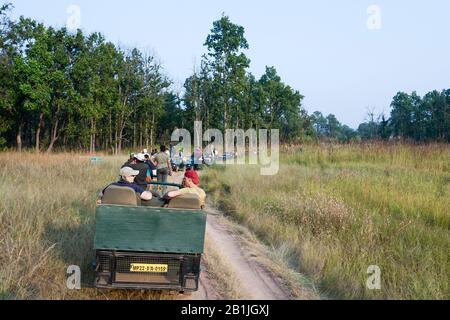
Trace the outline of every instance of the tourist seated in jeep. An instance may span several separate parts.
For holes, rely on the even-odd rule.
[[[121,178],[118,182],[113,183],[104,188],[100,193],[97,203],[100,204],[104,203],[128,205],[136,205],[140,203],[140,200],[148,201],[152,199],[152,193],[145,190],[134,182],[135,177],[139,174],[139,170],[134,170],[130,167],[124,167],[120,169],[119,174]]]
[[[206,194],[203,189],[198,187],[199,183],[199,177],[196,171],[192,169],[186,171],[182,184],[184,188],[179,190],[167,192],[163,197],[168,200],[187,194],[193,194],[197,195],[200,201],[200,207],[204,207],[205,204]]]

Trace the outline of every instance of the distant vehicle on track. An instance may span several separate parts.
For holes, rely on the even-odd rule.
[[[231,160],[235,158],[235,154],[230,152],[225,152],[222,157],[223,161]]]

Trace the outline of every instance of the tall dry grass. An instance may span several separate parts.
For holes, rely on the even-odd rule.
[[[312,277],[324,294],[339,298],[388,299],[450,299],[449,285],[450,273],[449,263],[450,243],[449,223],[450,219],[450,151],[449,145],[414,146],[404,145],[364,144],[360,145],[336,145],[295,147],[282,150],[281,167],[278,175],[271,177],[260,176],[258,168],[230,166],[208,170],[205,181],[207,190],[219,205],[234,218],[254,231],[260,239],[279,250],[291,267]],[[381,290],[370,290],[366,287],[367,269],[371,265],[378,265],[381,269]]]
[[[92,270],[95,203],[98,192],[107,184],[117,179],[119,168],[128,156],[105,157],[102,162],[91,164],[89,156],[82,156],[74,154],[46,155],[36,155],[32,153],[0,153],[0,298],[7,299],[159,299],[161,294],[137,291],[101,290],[90,288],[93,278]],[[82,290],[69,290],[66,286],[66,270],[69,265],[77,265],[81,267],[82,275]]]

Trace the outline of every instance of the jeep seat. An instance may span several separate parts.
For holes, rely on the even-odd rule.
[[[112,185],[107,187],[102,198],[102,204],[125,205],[135,206],[139,206],[141,203],[140,196],[132,188]]]
[[[168,208],[179,209],[201,209],[201,203],[199,198],[197,194],[183,194],[181,195],[176,197],[170,200],[168,204]]]

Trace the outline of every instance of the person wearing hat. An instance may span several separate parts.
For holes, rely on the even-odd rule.
[[[191,193],[199,195],[200,202],[202,207],[205,205],[206,195],[205,191],[199,187],[199,177],[196,171],[192,169],[186,171],[183,180],[182,184],[184,188],[179,190],[173,191],[168,192],[163,198],[170,199],[174,198],[183,194]]]
[[[134,160],[135,155],[134,153],[130,153],[130,157],[129,158],[122,166],[122,167],[129,166]]]
[[[100,192],[99,197],[98,203],[101,204],[101,199],[104,195],[105,191],[108,187],[113,186],[128,187],[134,190],[139,195],[142,200],[148,201],[152,199],[152,193],[144,190],[144,189],[134,182],[136,176],[138,176],[140,172],[129,167],[124,167],[119,170],[120,180],[111,184],[106,187]]]
[[[143,153],[139,153],[135,155],[134,154],[134,159],[131,163],[127,164],[124,164],[123,167],[127,166],[135,170],[139,171],[139,173],[136,177],[135,179],[135,183],[145,190],[147,189],[147,180],[146,182],[148,165],[145,163],[146,159]]]

